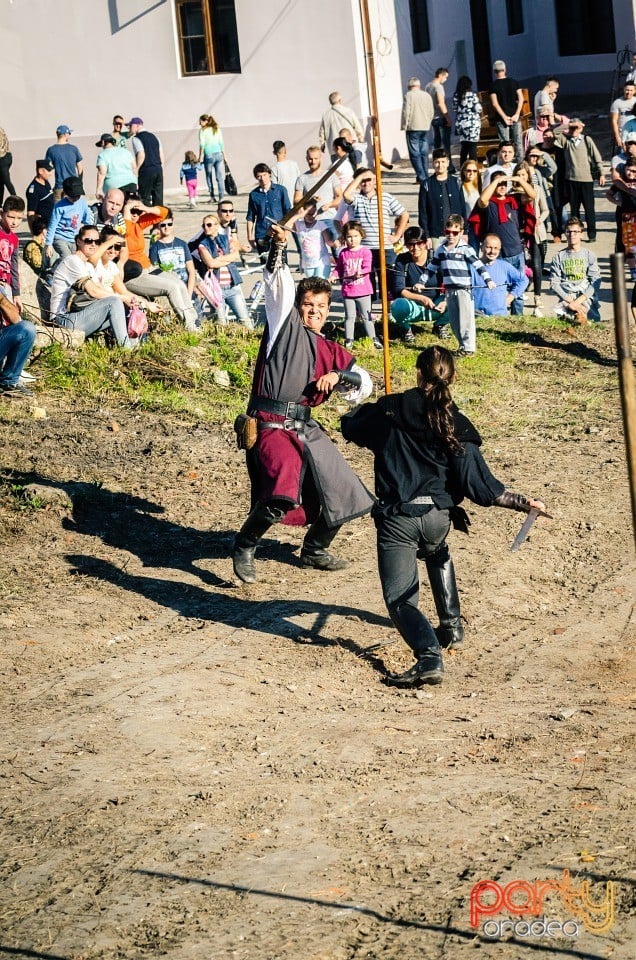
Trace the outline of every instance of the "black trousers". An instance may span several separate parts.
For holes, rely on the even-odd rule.
[[[138,178],[139,193],[144,204],[150,206],[163,205],[163,170],[160,168],[145,172],[142,165]]]
[[[437,638],[429,621],[419,609],[419,589],[418,556],[431,556],[444,547],[450,524],[448,511],[434,508],[423,516],[413,517],[400,514],[389,516],[380,515],[375,518],[377,534],[378,568],[385,602],[390,616],[395,626],[417,658],[431,648],[437,648]]]
[[[460,168],[466,160],[477,161],[477,156],[478,145],[476,142],[468,141],[460,141]]]
[[[10,168],[12,164],[13,157],[11,152],[7,152],[3,157],[0,157],[0,205],[3,201],[5,188],[10,196],[16,195],[16,190],[10,178]]]
[[[594,204],[594,185],[592,181],[586,182],[567,180],[566,183],[569,199],[571,217],[579,217],[581,206],[584,208],[586,227],[589,241],[595,239],[596,235],[596,220]]]

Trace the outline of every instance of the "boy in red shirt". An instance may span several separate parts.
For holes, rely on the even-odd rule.
[[[4,203],[0,215],[0,292],[16,305],[21,312],[19,265],[18,259],[19,249],[19,241],[15,232],[24,218],[25,203],[22,198],[15,196],[8,196]]]

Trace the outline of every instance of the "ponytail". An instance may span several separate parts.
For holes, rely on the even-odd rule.
[[[454,378],[455,370],[452,354],[444,347],[432,346],[423,351],[418,357],[416,367],[421,376],[422,382],[420,387],[428,402],[424,415],[427,425],[433,434],[453,453],[462,453],[462,447],[455,434],[455,423],[450,385]]]

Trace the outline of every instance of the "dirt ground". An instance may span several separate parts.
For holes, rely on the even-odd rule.
[[[631,959],[634,955],[633,742],[634,569],[620,415],[490,438],[485,451],[496,473],[512,486],[545,498],[556,518],[537,527],[518,554],[508,549],[522,518],[511,512],[471,508],[472,536],[451,536],[467,628],[465,649],[447,657],[442,687],[400,693],[382,685],[383,673],[408,666],[411,657],[386,618],[376,573],[372,523],[364,519],[347,526],[337,542],[353,563],[345,573],[308,575],[298,564],[299,533],[279,527],[258,556],[259,583],[247,588],[234,582],[227,550],[248,503],[246,475],[230,431],[119,409],[73,409],[51,395],[43,421],[16,406],[0,410],[2,601],[2,884],[0,890],[0,954],[75,960],[148,957],[349,960],[368,958],[559,957]],[[498,882],[560,880],[565,869],[600,902],[614,882],[615,910],[602,934],[571,930],[582,901],[552,893],[538,914],[564,924],[562,936],[528,936],[525,927],[492,938],[482,924],[509,918],[507,911],[469,925],[470,890],[480,879]],[[32,500],[17,511],[12,488],[36,480],[60,501]],[[370,485],[372,464],[366,455],[346,446],[345,454]],[[532,410],[537,397],[516,394],[516,409]],[[537,423],[560,398],[542,398]],[[602,355],[589,376],[608,378]],[[433,616],[427,588],[421,606]],[[554,360],[546,346],[540,362]]]

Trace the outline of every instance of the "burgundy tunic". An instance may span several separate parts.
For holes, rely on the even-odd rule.
[[[268,502],[273,499],[286,501],[293,506],[281,522],[292,525],[302,525],[315,521],[321,506],[327,525],[333,527],[369,512],[373,504],[372,496],[352,470],[319,424],[310,418],[300,435],[294,430],[260,429],[257,442],[247,456],[252,489],[252,501]],[[316,407],[328,399],[328,395],[315,390],[315,379],[334,370],[346,370],[353,366],[355,357],[341,346],[306,328],[293,304],[294,284],[287,267],[282,266],[272,274],[265,272],[267,321],[255,369],[249,413],[266,422],[283,422],[285,416],[256,411],[255,397],[260,397]]]

